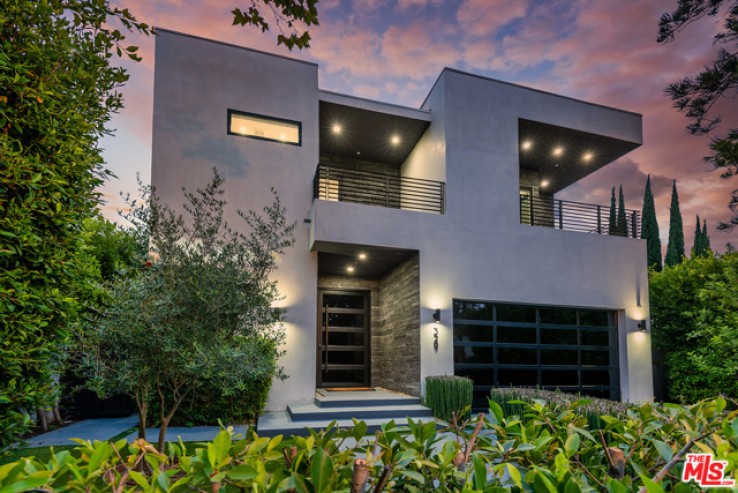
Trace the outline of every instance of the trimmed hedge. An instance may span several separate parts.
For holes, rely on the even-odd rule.
[[[453,376],[431,376],[426,378],[425,383],[425,392],[424,405],[430,408],[436,418],[446,421],[451,421],[455,414],[458,419],[462,419],[466,417],[470,411],[472,403],[473,381],[467,377]]]
[[[500,405],[490,401],[490,414],[474,417],[467,427],[456,427],[456,438],[440,433],[435,422],[422,423],[409,420],[407,428],[388,422],[372,437],[366,437],[367,424],[355,421],[353,430],[331,428],[305,437],[258,437],[252,433],[244,440],[237,440],[224,430],[211,442],[202,444],[170,444],[163,454],[145,441],[83,442],[73,450],[58,451],[49,459],[23,459],[0,466],[0,492],[20,492],[38,488],[46,491],[127,492],[272,492],[321,493],[358,491],[422,493],[497,492],[636,493],[642,488],[650,493],[696,493],[702,490],[693,482],[681,482],[685,452],[704,452],[725,463],[725,478],[734,481],[738,464],[738,410],[727,411],[725,399],[719,398],[689,406],[649,404],[627,405],[626,417],[602,416],[607,425],[599,432],[588,431],[586,419],[578,411],[579,403],[546,405],[538,401],[521,404],[522,414],[506,416]]]

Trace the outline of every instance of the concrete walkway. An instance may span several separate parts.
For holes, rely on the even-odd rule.
[[[177,442],[181,439],[184,442],[195,442],[212,441],[221,430],[219,426],[197,426],[193,427],[171,427],[167,429],[166,442]],[[248,426],[244,425],[233,426],[233,439],[241,439],[245,438],[248,431]],[[147,441],[153,443],[158,441],[159,428],[147,428],[146,433]],[[125,438],[130,442],[134,441],[138,435],[138,431],[135,431]]]
[[[76,438],[93,441],[97,440],[101,441],[110,439],[136,426],[138,422],[138,418],[136,414],[122,418],[89,419],[74,423],[64,427],[42,434],[33,437],[29,439],[24,447],[33,448],[55,446],[59,446],[76,445],[71,439]]]

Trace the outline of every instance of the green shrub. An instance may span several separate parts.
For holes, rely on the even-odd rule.
[[[324,493],[337,491],[456,492],[592,492],[633,493],[646,486],[649,492],[675,491],[679,493],[701,491],[695,483],[681,484],[682,461],[671,459],[689,451],[707,453],[727,463],[726,478],[734,478],[738,460],[738,411],[726,411],[726,401],[720,398],[687,407],[670,404],[627,405],[623,419],[605,415],[606,427],[599,433],[590,433],[576,403],[523,403],[521,415],[508,415],[492,400],[490,417],[479,416],[457,429],[457,439],[450,439],[437,431],[435,422],[421,423],[410,421],[406,428],[388,422],[373,438],[365,437],[367,425],[357,421],[353,430],[338,430],[334,427],[306,437],[266,438],[253,434],[244,440],[236,441],[224,430],[212,442],[191,446],[170,443],[163,455],[145,441],[83,443],[74,450],[56,452],[52,458],[21,460],[0,466],[0,491],[22,491],[40,487],[52,491],[171,491],[272,492],[285,491]],[[617,447],[626,459],[621,470],[612,470],[609,457]],[[663,477],[655,477],[667,463],[672,464]]]
[[[599,416],[605,415],[614,416],[620,418],[624,417],[628,408],[627,404],[621,402],[567,393],[558,390],[554,391],[535,388],[520,388],[511,387],[507,388],[493,388],[490,392],[490,400],[500,406],[506,415],[522,415],[526,408],[537,400],[552,406],[570,406],[586,418],[589,429],[597,430],[605,428],[605,424]]]
[[[457,376],[428,376],[425,381],[425,393],[424,404],[432,410],[435,417],[445,421],[451,421],[455,413],[458,418],[463,418],[468,414],[472,403],[473,381],[469,378]]]
[[[720,394],[738,398],[738,302],[738,253],[731,253],[720,256],[699,257],[684,260],[681,264],[665,269],[661,272],[651,272],[649,286],[653,345],[664,353],[666,382],[669,399],[685,403],[695,402],[706,397]]]

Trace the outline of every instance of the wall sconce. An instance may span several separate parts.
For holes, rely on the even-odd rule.
[[[638,329],[643,332],[647,332],[647,321],[645,320],[639,320],[637,324]]]
[[[434,336],[433,344],[434,352],[438,353],[439,344],[438,323],[440,323],[440,309],[436,309],[433,314],[433,319],[435,324],[434,327]]]

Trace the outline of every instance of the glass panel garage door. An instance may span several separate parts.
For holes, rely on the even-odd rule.
[[[489,391],[492,387],[526,386],[560,390],[619,400],[620,394],[618,367],[616,311],[508,304],[455,300],[454,305],[454,366],[456,375],[467,376],[474,381],[474,408],[486,408]]]

